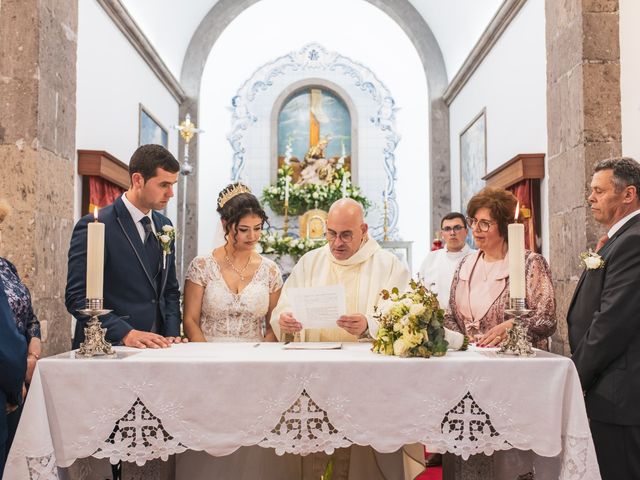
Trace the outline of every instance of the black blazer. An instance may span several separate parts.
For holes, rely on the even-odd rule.
[[[122,199],[118,198],[114,203],[100,210],[98,219],[105,224],[104,304],[104,308],[114,311],[99,318],[107,330],[106,339],[113,343],[119,343],[130,330],[150,331],[155,323],[159,334],[167,336],[180,336],[179,288],[175,266],[175,245],[172,245],[171,252],[167,257],[166,268],[161,271],[160,287],[153,278],[154,274],[145,260],[144,247],[137,229]],[[78,221],[72,235],[68,259],[68,275],[65,296],[66,309],[78,319],[72,348],[77,348],[84,339],[84,326],[88,318],[78,314],[78,310],[85,307],[86,277],[87,224],[93,220],[93,215],[87,215]],[[157,232],[165,225],[172,225],[168,218],[155,211],[151,215]]]
[[[579,374],[583,389],[586,393],[586,405],[589,418],[597,421],[621,425],[640,425],[640,215],[636,215],[621,227],[599,251],[605,263],[602,269],[583,271],[569,308],[567,318],[572,358]]]
[[[3,281],[0,276],[0,410],[0,477],[1,479],[5,462],[6,444],[8,429],[6,420],[5,407],[6,402],[17,404],[21,402],[21,389],[25,378],[26,368],[27,346],[25,337],[18,332],[13,313],[8,303]]]

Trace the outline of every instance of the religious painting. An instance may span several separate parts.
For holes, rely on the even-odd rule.
[[[153,115],[151,115],[147,109],[141,104],[139,104],[139,145],[154,144],[161,145],[168,149],[168,132]]]
[[[486,149],[486,111],[484,108],[466,127],[460,134],[460,176],[461,180],[460,191],[460,208],[463,213],[466,214],[467,205],[472,196],[484,187],[486,182],[482,179],[486,174],[486,164],[487,160]]]
[[[351,171],[351,119],[347,106],[340,97],[328,89],[320,87],[307,87],[292,94],[284,103],[278,117],[278,169],[284,164],[291,166],[293,183],[303,184],[326,184],[331,182],[336,171],[341,168]]]

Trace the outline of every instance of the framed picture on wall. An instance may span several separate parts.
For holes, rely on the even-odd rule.
[[[486,175],[487,163],[486,128],[486,109],[483,109],[462,131],[459,136],[460,164],[460,177],[461,181],[460,190],[460,206],[461,212],[466,215],[466,208],[471,197],[485,186],[485,182],[481,179]]]
[[[168,149],[168,131],[145,107],[141,104],[139,104],[139,145],[154,144],[161,145]]]

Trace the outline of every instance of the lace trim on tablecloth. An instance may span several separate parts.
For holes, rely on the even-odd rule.
[[[26,457],[29,475],[29,480],[59,480],[57,465],[56,467],[55,455],[52,451],[50,454],[37,457]]]
[[[187,448],[166,431],[160,419],[151,412],[138,397],[127,413],[117,421],[113,430],[109,437],[105,439],[92,456],[99,458],[108,458],[113,465],[121,461],[134,462],[141,467],[146,461],[158,458],[166,461],[171,454],[184,452]]]
[[[352,444],[333,424],[329,418],[327,412],[317,405],[304,388],[300,395],[287,410],[282,413],[279,421],[259,444],[263,447],[275,448],[277,454],[281,455],[285,453],[306,454],[317,451],[323,451],[328,454],[332,454],[336,448],[346,447]]]
[[[589,448],[590,441],[590,437],[579,437],[567,435],[563,436],[562,467],[560,476],[560,480],[582,480],[588,478],[592,473],[594,478],[599,468],[595,454],[595,450]]]

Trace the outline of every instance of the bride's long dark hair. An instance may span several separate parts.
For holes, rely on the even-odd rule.
[[[249,188],[238,182],[230,184],[218,194],[217,209],[224,226],[225,238],[228,242],[228,236],[232,233],[233,240],[233,244],[237,244],[237,227],[242,218],[248,215],[254,215],[260,217],[263,223],[263,228],[269,226],[268,217],[257,198],[252,193],[246,192],[240,193],[224,201],[224,198],[231,192],[239,187]]]

